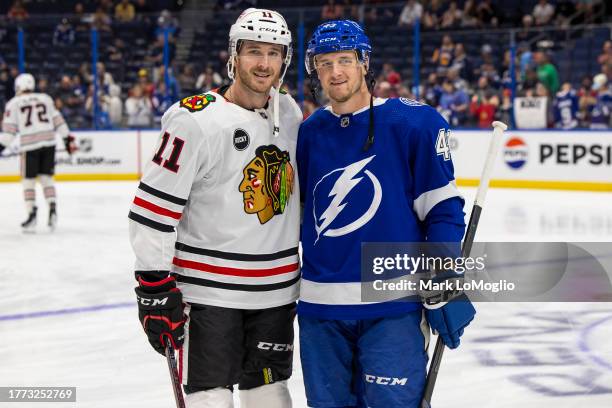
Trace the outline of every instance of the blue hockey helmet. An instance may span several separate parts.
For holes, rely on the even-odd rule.
[[[348,51],[352,50],[356,51],[358,59],[363,63],[367,62],[372,49],[369,38],[359,24],[351,20],[332,20],[319,25],[315,30],[308,44],[305,61],[306,71],[310,76],[315,70],[315,56],[321,54],[339,51]]]

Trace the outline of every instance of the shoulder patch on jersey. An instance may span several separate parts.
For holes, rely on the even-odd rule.
[[[206,107],[211,103],[216,101],[216,96],[209,94],[198,94],[200,95],[195,95],[187,97],[182,99],[179,106],[185,108],[191,112],[196,112],[202,110]]]
[[[399,101],[408,106],[424,106],[424,104],[412,99],[407,98],[403,97],[401,97],[400,96]]]
[[[276,145],[266,145],[257,147],[254,158],[243,168],[243,178],[237,189],[243,194],[243,208],[245,213],[257,215],[260,224],[264,224],[276,215],[283,214],[290,197],[293,192],[294,180],[294,171],[288,151],[281,151]]]

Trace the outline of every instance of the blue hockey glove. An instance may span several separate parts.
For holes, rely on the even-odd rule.
[[[456,290],[434,290],[420,291],[420,293],[425,310],[426,318],[434,332],[441,336],[443,341],[446,346],[452,349],[457,348],[460,343],[460,338],[464,331],[464,329],[473,319],[476,312],[472,304],[466,295],[462,291]],[[461,278],[454,277],[445,279],[434,279],[436,283],[453,281],[455,285]]]

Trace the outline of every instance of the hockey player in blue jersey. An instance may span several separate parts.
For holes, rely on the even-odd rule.
[[[394,99],[374,98],[371,93],[374,82],[368,69],[371,49],[369,38],[358,24],[348,19],[326,22],[317,28],[308,44],[306,63],[308,73],[319,80],[323,91],[331,101],[330,106],[318,110],[301,125],[298,138],[297,156],[304,213],[301,237],[303,252],[302,278],[298,308],[302,365],[308,402],[310,407],[401,407],[418,407],[425,383],[429,326],[441,335],[447,347],[457,348],[464,329],[474,317],[475,310],[464,295],[432,308],[423,308],[421,301],[400,301],[362,302],[360,281],[360,258],[362,242],[461,242],[465,228],[463,207],[464,202],[456,188],[448,143],[449,125],[432,107],[404,98]]]

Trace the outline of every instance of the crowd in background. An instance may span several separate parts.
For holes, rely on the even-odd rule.
[[[472,127],[489,127],[493,119],[512,123],[512,88],[517,92],[514,96],[545,97],[549,102],[548,127],[609,127],[612,107],[612,41],[606,41],[597,57],[599,72],[584,77],[579,85],[560,78],[548,41],[529,42],[534,38],[533,27],[551,26],[564,27],[576,24],[608,21],[605,13],[601,13],[602,2],[598,0],[580,1],[557,1],[539,0],[531,12],[521,18],[522,30],[517,33],[514,82],[510,72],[511,51],[495,49],[489,44],[483,42],[477,55],[470,55],[466,50],[466,44],[454,40],[453,35],[458,30],[497,28],[504,17],[492,0],[475,1],[409,0],[399,9],[378,7],[378,1],[327,0],[320,10],[320,19],[353,18],[363,22],[367,26],[391,19],[400,27],[412,27],[417,21],[424,31],[450,30],[430,55],[422,54],[421,59],[427,73],[418,87],[414,86],[413,79],[400,74],[401,69],[386,61],[376,76],[375,95],[383,97],[405,97],[418,100],[436,107],[453,126]],[[93,28],[111,33],[116,24],[142,26],[146,40],[141,62],[127,83],[116,80],[108,66],[116,66],[134,55],[122,38],[115,38],[101,47],[97,72],[98,128],[129,127],[142,128],[158,126],[164,111],[179,98],[218,87],[230,81],[223,67],[228,55],[226,51],[210,57],[218,61],[190,61],[175,64],[176,45],[181,33],[177,17],[167,10],[154,9],[146,0],[93,0],[75,4],[71,16],[59,20],[52,35],[54,48],[69,50],[75,43],[75,34]],[[76,73],[64,73],[58,78],[37,77],[37,89],[52,95],[72,128],[86,128],[91,126],[94,115],[94,80],[90,62],[83,62]],[[18,73],[17,67],[6,62],[0,52],[0,110],[13,95],[12,81]],[[15,0],[5,16],[9,21],[28,21],[29,15],[26,2]],[[325,101],[323,97],[311,98],[307,80],[304,88],[305,100],[303,106],[305,117]],[[240,9],[257,5],[257,0],[227,1],[219,0],[216,10]],[[164,67],[164,31],[169,32],[169,52],[171,67],[167,73]],[[296,95],[295,82],[290,79],[284,85],[292,94]],[[377,50],[373,49],[373,58],[377,59]],[[0,44],[4,34],[0,28]],[[302,64],[294,57],[293,64]]]

